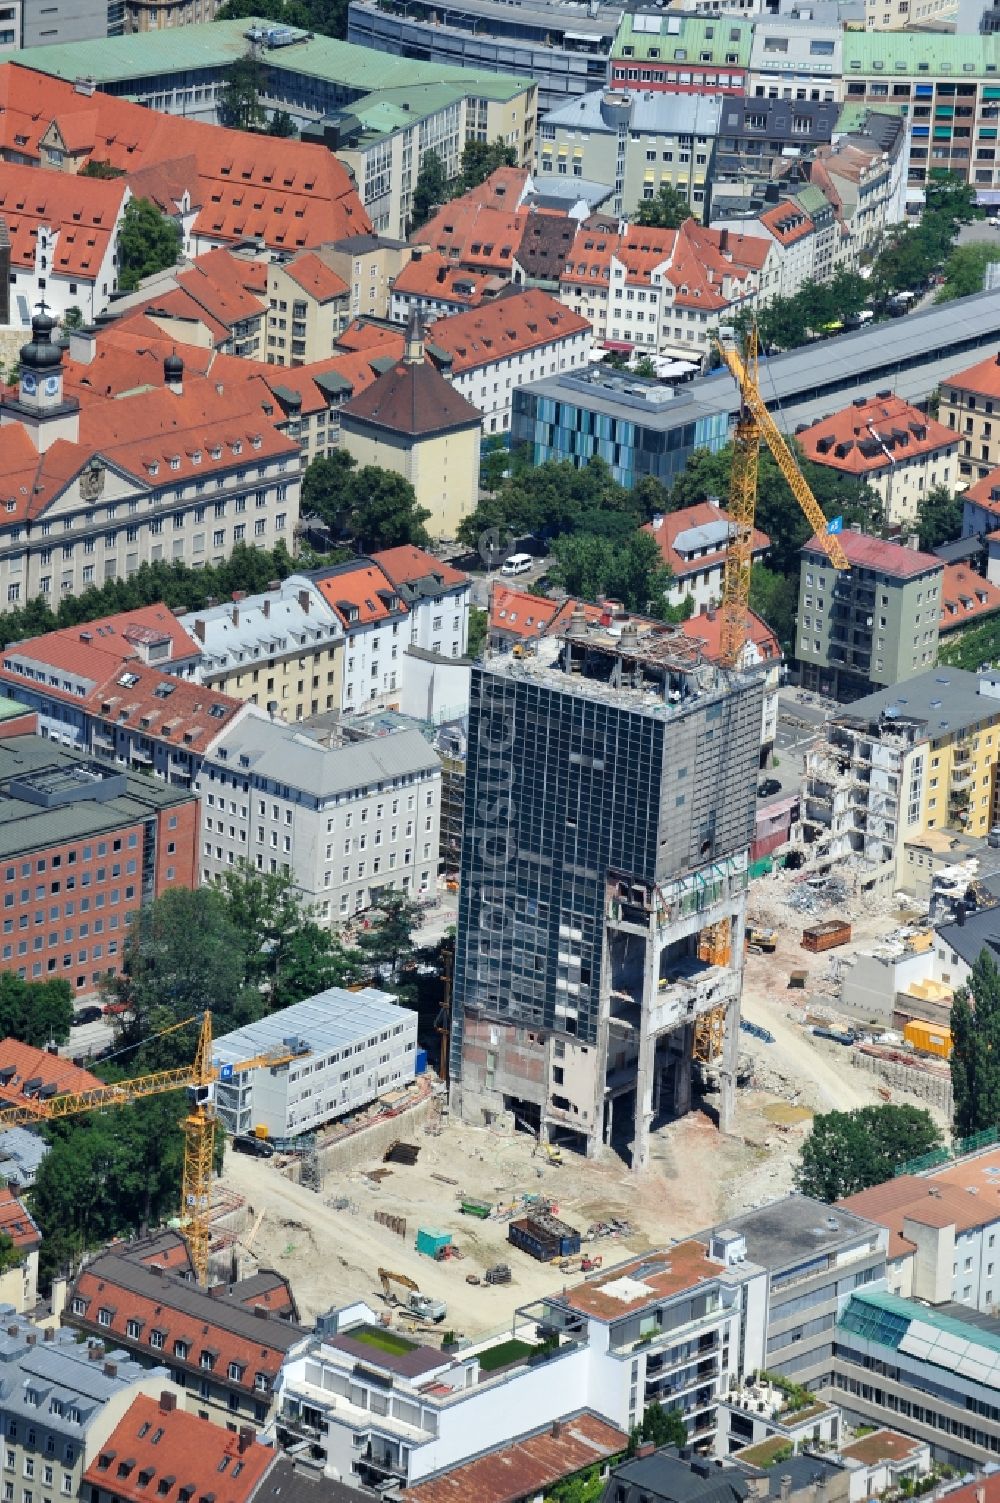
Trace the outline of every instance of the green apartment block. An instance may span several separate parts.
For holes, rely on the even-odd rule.
[[[836,570],[817,539],[811,539],[802,550],[795,653],[804,686],[844,702],[869,694],[872,689],[898,683],[930,669],[937,659],[943,565],[935,556],[848,529],[839,537],[850,566],[845,572]]]
[[[8,60],[74,83],[83,80],[102,91],[161,111],[211,123],[217,122],[219,100],[231,64],[251,54],[259,59],[262,74],[261,99],[266,110],[286,109],[301,127],[323,136],[355,175],[361,195],[377,232],[404,238],[413,190],[425,151],[438,152],[449,177],[457,174],[465,141],[505,139],[526,167],[533,163],[538,93],[532,80],[480,70],[408,59],[257,20],[216,22],[67,45],[40,46],[9,55]],[[292,40],[274,45],[276,31]]]
[[[704,17],[667,11],[654,13],[624,11],[611,51],[608,80],[614,85],[632,89],[658,89],[676,93],[711,93],[738,94],[745,90],[754,27],[751,21],[735,17]]]
[[[955,173],[983,192],[1000,188],[997,153],[998,117],[1000,113],[1000,36],[897,32],[845,32],[843,40],[844,101],[846,105],[863,104],[884,110],[887,106],[901,109],[912,121],[909,181],[918,185]]]

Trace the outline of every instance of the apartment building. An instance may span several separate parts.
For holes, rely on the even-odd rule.
[[[306,731],[256,715],[237,725],[219,741],[197,777],[202,807],[201,882],[217,881],[245,861],[259,871],[286,873],[322,922],[343,922],[375,903],[382,892],[399,891],[413,898],[427,897],[434,889],[438,863],[441,774],[440,759],[418,729],[403,729],[391,735],[353,739]]]
[[[313,715],[341,707],[343,691],[344,632],[341,620],[312,580],[299,574],[282,581],[275,590],[190,613],[179,620],[199,646],[201,655],[194,672],[198,682],[236,700],[248,700],[274,717],[294,722]]]
[[[982,839],[997,819],[997,763],[1000,758],[1000,690],[990,675],[981,676],[950,668],[941,672],[926,672],[861,699],[827,723],[826,745],[808,755],[802,816],[817,859],[834,862],[852,854],[862,859],[869,880],[888,890],[904,885],[904,844],[927,831],[957,831]]]
[[[841,104],[832,100],[786,100],[780,97],[754,97],[725,97],[723,104],[716,153],[715,195],[729,198],[739,192],[741,184],[752,182],[775,182],[793,156],[808,156],[820,145],[831,141],[841,113]]]
[[[582,609],[529,653],[493,655],[473,666],[452,1031],[452,1105],[467,1121],[484,1122],[509,1112],[567,1146],[592,1155],[600,1144],[630,1144],[633,1169],[646,1165],[654,1112],[687,1112],[695,1049],[720,1062],[722,1122],[732,1110],[731,1055],[737,1027],[741,977],[726,937],[741,931],[761,723],[762,673],[723,678],[685,633],[608,611],[589,625]],[[548,750],[557,740],[568,748],[553,784]],[[499,789],[518,789],[484,825]],[[666,924],[648,922],[653,909],[674,915]],[[704,1036],[711,1016],[717,1044]]]
[[[704,17],[688,13],[663,12],[626,9],[622,15],[609,58],[608,81],[615,88],[662,91],[685,94],[742,95],[746,90],[754,25],[747,20],[728,16]]]
[[[115,314],[133,316],[141,314],[168,339],[184,345],[202,346],[247,359],[263,359],[266,275],[266,261],[220,248],[204,252],[182,268],[172,268],[144,280],[139,290],[115,300]],[[160,176],[157,168],[133,175],[130,181],[136,193],[142,195],[147,179]],[[168,214],[175,209],[172,200],[161,207]]]
[[[543,117],[538,130],[539,189],[544,192],[549,174],[577,177],[609,187],[608,211],[632,218],[640,204],[655,197],[661,186],[669,186],[686,198],[694,217],[701,218],[710,195],[716,145],[724,102],[721,95],[680,96],[656,90],[605,89],[566,101]]]
[[[18,1259],[0,1275],[0,1303],[20,1314],[35,1309],[38,1301],[38,1261],[42,1238],[40,1230],[23,1200],[19,1199],[8,1183],[0,1189],[0,1231],[9,1238]]]
[[[434,325],[432,357],[449,377],[454,389],[482,414],[483,433],[505,433],[510,430],[513,388],[545,377],[587,366],[591,358],[592,332],[588,321],[539,288],[508,292],[483,307],[466,310]]]
[[[869,31],[902,31],[937,23],[952,24],[959,10],[955,0],[910,0],[865,0],[865,28]]]
[[[33,167],[6,162],[0,184],[0,208],[9,241],[9,274],[12,323],[28,328],[32,312],[41,298],[60,319],[72,307],[78,308],[88,322],[107,310],[117,287],[118,236],[123,212],[132,192],[123,180],[81,182],[66,174],[52,174],[42,178]]]
[[[1000,353],[950,376],[941,383],[938,420],[948,427],[955,436],[958,445],[956,478],[968,486],[986,478],[1000,463]],[[981,519],[973,515],[967,518],[963,527],[964,535],[981,530]],[[992,530],[992,522],[985,530]]]
[[[384,991],[368,986],[351,992],[336,986],[214,1040],[213,1055],[223,1065],[232,1065],[270,1053],[281,1053],[291,1037],[296,1041],[296,1056],[287,1063],[265,1070],[234,1071],[217,1089],[217,1111],[227,1131],[243,1135],[263,1124],[272,1138],[292,1138],[318,1130],[333,1120],[362,1108],[388,1092],[401,1089],[413,1081],[416,1067],[417,1015]]]
[[[340,407],[340,441],[360,466],[372,465],[392,470],[411,482],[418,505],[428,513],[425,526],[432,537],[453,539],[463,518],[474,510],[478,500],[480,448],[483,419],[480,411],[425,358],[425,342],[418,314],[414,314],[408,329],[404,355],[365,389]]]
[[[737,1372],[762,1365],[765,1285],[764,1271],[735,1261],[724,1239],[707,1250],[696,1242],[683,1242],[617,1266],[516,1312],[515,1321],[537,1325],[550,1342],[497,1375],[480,1366],[481,1341],[453,1355],[417,1342],[402,1356],[387,1355],[365,1339],[379,1318],[364,1303],[329,1313],[320,1333],[286,1363],[281,1376],[277,1433],[284,1444],[307,1441],[327,1477],[355,1485],[401,1483],[407,1487],[566,1417],[588,1412],[625,1433],[641,1419],[645,1404],[659,1402],[683,1416],[692,1442],[712,1446],[719,1398]]]
[[[853,526],[839,537],[850,566],[846,572],[837,571],[815,538],[802,548],[796,653],[805,686],[836,699],[849,700],[868,693],[873,686],[896,684],[925,672],[936,660],[941,607],[942,560],[909,547],[869,537]]]
[[[134,574],[143,562],[179,560],[191,565],[224,560],[238,543],[272,549],[280,538],[290,543],[298,515],[301,461],[298,443],[278,430],[248,383],[232,383],[222,388],[204,378],[185,381],[183,359],[171,353],[164,363],[164,387],[117,396],[91,390],[72,397],[64,391],[62,347],[52,340],[54,321],[48,313],[34,315],[31,341],[21,349],[17,393],[0,398],[0,491],[7,498],[0,522],[0,599],[11,605],[40,595],[52,599]]]
[[[4,876],[3,921],[0,939],[0,968],[32,981],[63,978],[79,996],[94,992],[107,975],[119,973],[130,918],[150,901],[175,887],[193,887],[197,884],[198,803],[189,790],[171,787],[71,752],[39,736],[27,735],[0,739],[0,868]]]
[[[708,353],[711,330],[743,307],[757,302],[771,247],[766,241],[705,228],[688,219],[677,231],[626,225],[614,228],[584,225],[579,229],[560,280],[560,299],[591,324],[594,340],[609,347],[700,360]]]
[[[251,1281],[222,1286],[224,1292],[202,1288],[191,1277],[187,1261],[175,1268],[149,1256],[149,1245],[98,1253],[71,1283],[63,1319],[82,1363],[87,1358],[88,1346],[74,1342],[74,1332],[101,1342],[114,1342],[128,1354],[128,1369],[145,1378],[148,1392],[158,1393],[167,1377],[187,1411],[227,1428],[243,1423],[263,1428],[271,1413],[275,1387],[283,1362],[304,1338],[305,1329],[292,1320],[277,1317],[254,1294]],[[88,1450],[85,1465],[92,1465],[97,1448]],[[110,1416],[102,1441],[119,1416]]]
[[[467,649],[472,582],[469,576],[418,548],[408,545],[377,551],[371,559],[388,579],[408,612],[410,632],[410,645],[446,659],[463,658]]]
[[[796,436],[807,458],[868,485],[880,498],[886,524],[904,528],[915,525],[921,500],[938,485],[951,490],[957,477],[956,460],[959,443],[954,427],[934,420],[887,389],[872,398],[857,397],[851,405],[798,431]]]
[[[838,228],[836,266],[855,270],[878,244],[885,230],[905,220],[910,138],[906,121],[888,110],[869,110],[855,128],[848,128],[851,110],[841,118],[842,131],[834,144],[818,146],[809,167],[810,185],[821,190],[834,208]]]
[[[712,227],[757,237],[771,244],[772,249],[761,277],[759,300],[764,304],[776,298],[792,298],[808,284],[826,279],[832,274],[834,226],[832,207],[826,217],[829,228],[825,237],[822,223],[810,215],[797,195],[783,197],[758,213],[713,215]],[[823,266],[824,249],[828,250],[828,267]]]
[[[339,620],[344,632],[342,710],[347,713],[395,706],[401,687],[402,669],[401,662],[408,640],[407,607],[386,574],[372,561],[365,559],[312,571],[308,576]]]
[[[1000,1242],[1000,1214],[988,1194],[1000,1166],[1000,1153],[996,1148],[960,1157],[921,1174],[904,1174],[843,1199],[838,1205],[885,1227],[889,1235],[887,1274],[889,1292],[937,1306],[951,1302],[992,1315],[1000,1301]]]
[[[846,103],[863,103],[877,110],[885,106],[906,111],[911,124],[908,182],[916,188],[950,172],[980,191],[1000,187],[997,162],[997,102],[1000,98],[1000,37],[913,30],[875,31],[845,31],[842,44],[843,96]]]
[[[760,18],[754,23],[746,91],[748,97],[808,101],[836,101],[842,99],[843,77],[842,31],[840,26],[824,26],[810,19],[800,20],[782,16]]]
[[[441,253],[414,245],[412,259],[394,281],[391,293],[390,319],[394,322],[406,325],[415,311],[419,313],[426,327],[435,320],[476,307],[498,294],[507,283],[501,278],[482,274],[472,274],[461,268],[452,266]]]
[[[767,1271],[765,1356],[760,1368],[819,1392],[830,1387],[833,1382],[837,1316],[846,1296],[869,1286],[880,1287],[885,1281],[888,1231],[863,1213],[838,1205],[835,1209],[795,1193],[748,1212],[696,1238],[708,1248],[723,1239],[739,1239],[748,1263]]]
[[[267,364],[301,365],[327,359],[335,350],[337,340],[350,320],[350,290],[346,282],[327,262],[321,248],[300,253],[287,262],[269,262],[267,269]]]
[[[671,571],[672,577],[667,587],[666,598],[671,605],[680,606],[690,599],[696,614],[721,602],[723,577],[732,527],[729,515],[716,500],[708,500],[665,515],[659,514],[642,529],[651,534],[658,545],[663,562]],[[751,540],[752,556],[755,560],[763,559],[770,544],[770,538],[756,527]]]
[[[235,1433],[179,1408],[175,1391],[163,1391],[158,1398],[137,1397],[93,1457],[84,1475],[83,1493],[93,1503],[145,1503],[155,1481],[155,1496],[167,1503],[183,1503],[183,1499],[220,1489],[224,1503],[249,1503],[260,1494],[263,1481],[274,1470],[278,1458],[275,1449],[256,1440],[253,1428],[248,1426]]]

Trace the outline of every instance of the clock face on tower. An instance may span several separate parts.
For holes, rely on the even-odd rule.
[[[59,388],[59,378],[53,374],[45,378],[44,387],[44,394],[49,397],[58,396]]]
[[[21,378],[21,384],[23,392],[27,395],[33,395],[36,393],[37,385],[35,376],[31,373],[25,372]]]

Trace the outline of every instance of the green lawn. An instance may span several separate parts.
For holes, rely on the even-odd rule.
[[[367,1325],[363,1325],[345,1333],[355,1340],[375,1348],[389,1355],[402,1356],[417,1349],[418,1344],[384,1328]]]
[[[511,1338],[483,1351],[478,1354],[480,1370],[487,1373],[522,1360],[539,1349],[535,1346],[515,1338]]]

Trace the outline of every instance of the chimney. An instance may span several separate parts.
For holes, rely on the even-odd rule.
[[[728,250],[728,239],[729,231],[725,227],[719,230],[719,252],[725,254]]]
[[[245,1426],[241,1426],[239,1431],[238,1444],[238,1453],[242,1455],[254,1444],[255,1434],[253,1427]]]
[[[26,1333],[26,1341],[28,1346],[33,1346],[37,1344],[37,1333],[33,1331]],[[102,1355],[103,1353],[98,1354]]]
[[[562,1433],[562,1425],[558,1419],[552,1422],[551,1433],[552,1438],[559,1438]]]
[[[246,596],[247,591],[241,590],[236,590],[231,593],[231,598],[234,603],[241,602]]]
[[[231,615],[232,621],[234,626],[238,626],[240,622],[240,614],[238,605],[234,605]]]
[[[265,619],[269,619],[270,615],[271,605],[270,599],[265,595],[262,602],[262,613]]]
[[[55,1328],[50,1326],[44,1328],[44,1342],[52,1342],[55,1338]]]
[[[101,1361],[105,1354],[105,1349],[103,1343],[99,1341],[92,1341],[88,1347],[88,1359],[91,1361]]]
[[[67,1291],[67,1280],[64,1276],[53,1279],[51,1291],[51,1302],[52,1318],[56,1321],[61,1321],[61,1317],[66,1305]]]
[[[783,1503],[787,1503],[791,1493],[792,1483],[791,1475],[785,1474],[780,1477],[780,1497]]]
[[[159,1408],[160,1412],[165,1414],[175,1411],[177,1402],[176,1396],[172,1391],[164,1390],[160,1393]]]
[[[308,590],[303,589],[298,592],[298,601],[302,611],[308,614],[310,610],[311,601],[311,597]]]
[[[7,1336],[14,1338],[19,1334],[19,1328],[16,1324],[12,1324],[7,1327]]]
[[[640,1442],[636,1452],[636,1457],[640,1459],[654,1454],[656,1449],[654,1441],[649,1440]]]
[[[915,551],[919,551],[919,538],[918,534],[914,533],[909,535],[908,534],[906,546]]]
[[[976,1488],[975,1495],[975,1503],[985,1503],[985,1489],[981,1486]]]
[[[80,364],[89,365],[93,361],[96,350],[96,341],[94,331],[88,328],[69,330],[69,357]]]
[[[199,618],[194,621],[192,629],[194,636],[204,644],[206,635],[206,624],[204,620]]]
[[[105,1361],[103,1368],[104,1376],[111,1378],[115,1378],[118,1374],[118,1367],[117,1363],[110,1361]]]
[[[706,609],[705,615],[710,622],[714,622],[717,613],[715,605],[709,605]]]

